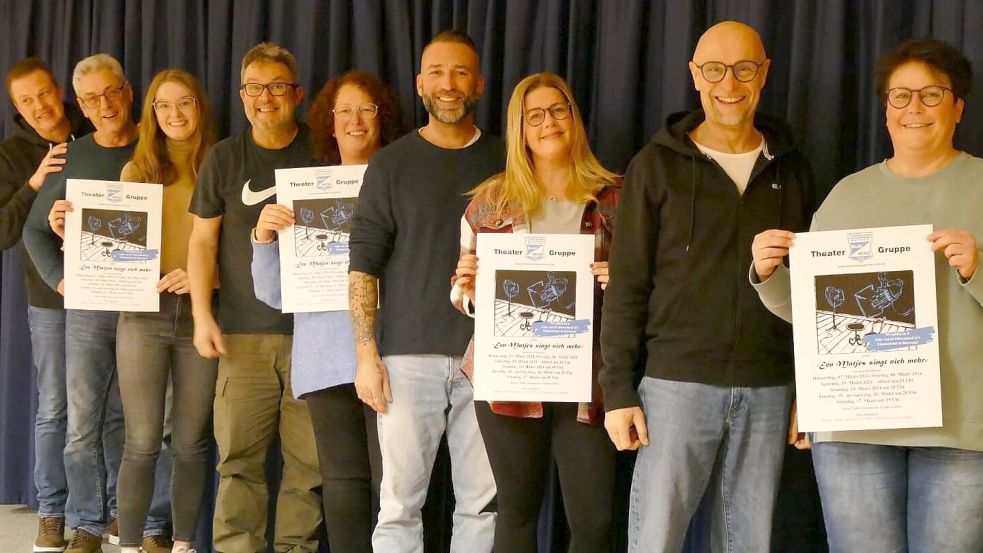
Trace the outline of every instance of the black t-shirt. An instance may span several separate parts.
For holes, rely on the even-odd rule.
[[[194,214],[205,219],[223,216],[219,242],[220,311],[219,322],[223,332],[231,334],[292,334],[292,317],[270,307],[256,299],[251,271],[252,248],[249,236],[264,205],[275,202],[275,169],[322,165],[314,157],[310,147],[308,127],[300,124],[300,130],[291,145],[276,151],[259,147],[253,141],[250,129],[219,142],[206,155],[199,172],[190,210]]]
[[[445,149],[432,144],[413,131],[382,149],[371,158],[363,180],[350,239],[350,269],[379,277],[381,306],[378,322],[379,347],[382,355],[421,354],[463,355],[473,331],[473,321],[453,308],[448,298],[450,282],[458,261],[461,218],[469,202],[468,192],[486,179],[504,170],[505,148],[501,139],[486,134],[464,149]]]

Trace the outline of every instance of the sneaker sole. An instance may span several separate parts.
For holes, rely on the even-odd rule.
[[[119,544],[120,539],[118,535],[106,534],[107,540],[109,544],[113,545],[118,546]]]
[[[33,553],[61,553],[65,551],[66,546],[58,547],[46,547],[34,545],[32,549]]]

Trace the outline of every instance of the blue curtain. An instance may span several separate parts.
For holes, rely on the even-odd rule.
[[[467,31],[478,43],[487,90],[476,116],[480,127],[500,134],[510,90],[524,75],[545,69],[568,78],[589,124],[589,134],[599,158],[612,169],[624,170],[632,154],[656,132],[667,113],[699,105],[686,66],[701,31],[725,18],[748,22],[762,33],[772,64],[760,109],[786,116],[798,133],[825,193],[843,176],[884,158],[889,152],[882,111],[874,95],[873,63],[886,49],[910,37],[934,36],[956,45],[977,65],[976,89],[983,77],[983,3],[970,0],[539,0],[0,0],[0,71],[27,55],[44,57],[72,96],[69,78],[74,61],[98,51],[117,56],[138,93],[158,70],[172,65],[194,71],[206,85],[222,135],[244,129],[245,121],[237,93],[239,62],[247,48],[268,39],[288,47],[296,55],[309,99],[330,76],[354,67],[376,73],[394,87],[410,123],[423,124],[426,116],[413,87],[422,47],[435,32],[453,27]],[[31,425],[36,404],[23,285],[16,253],[4,252],[0,284],[0,502],[33,504]],[[825,547],[808,454],[789,452],[776,523],[776,551],[824,551]],[[983,153],[983,104],[971,95],[957,138],[958,147],[978,155]],[[544,551],[563,549],[566,537],[557,493],[544,516]],[[445,485],[447,465],[439,464],[428,518],[446,520],[451,501]],[[445,549],[448,529],[438,527],[427,535],[428,550]],[[4,137],[12,130],[10,102],[0,101]],[[622,462],[623,486],[630,477],[630,457]]]

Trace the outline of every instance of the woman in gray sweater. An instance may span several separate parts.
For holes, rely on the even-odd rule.
[[[839,181],[813,218],[812,231],[931,223],[936,230],[927,237],[935,251],[943,418],[942,427],[930,428],[813,433],[813,456],[831,552],[977,552],[983,550],[983,344],[983,276],[978,275],[979,247],[975,237],[983,234],[983,182],[983,160],[953,148],[954,131],[961,119],[972,78],[970,63],[962,54],[944,42],[930,39],[909,41],[886,54],[879,62],[877,77],[894,156]],[[769,230],[757,235],[752,246],[753,264],[750,276],[764,304],[776,314],[790,321],[789,274],[782,261],[795,237],[787,231]],[[789,438],[801,445],[808,440],[795,434],[794,419]]]

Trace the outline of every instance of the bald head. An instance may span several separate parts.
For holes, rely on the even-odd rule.
[[[711,27],[700,37],[693,56],[693,61],[699,65],[707,61],[722,61],[726,63],[732,63],[742,60],[748,60],[760,62],[766,58],[764,47],[760,35],[751,27],[745,24],[733,21],[724,21]]]
[[[689,66],[695,87],[699,94],[706,119],[700,126],[701,139],[705,140],[735,134],[753,142],[756,137],[753,126],[754,117],[767,76],[770,63],[767,59],[761,39],[757,32],[748,25],[732,21],[725,21],[710,28],[700,38]]]

